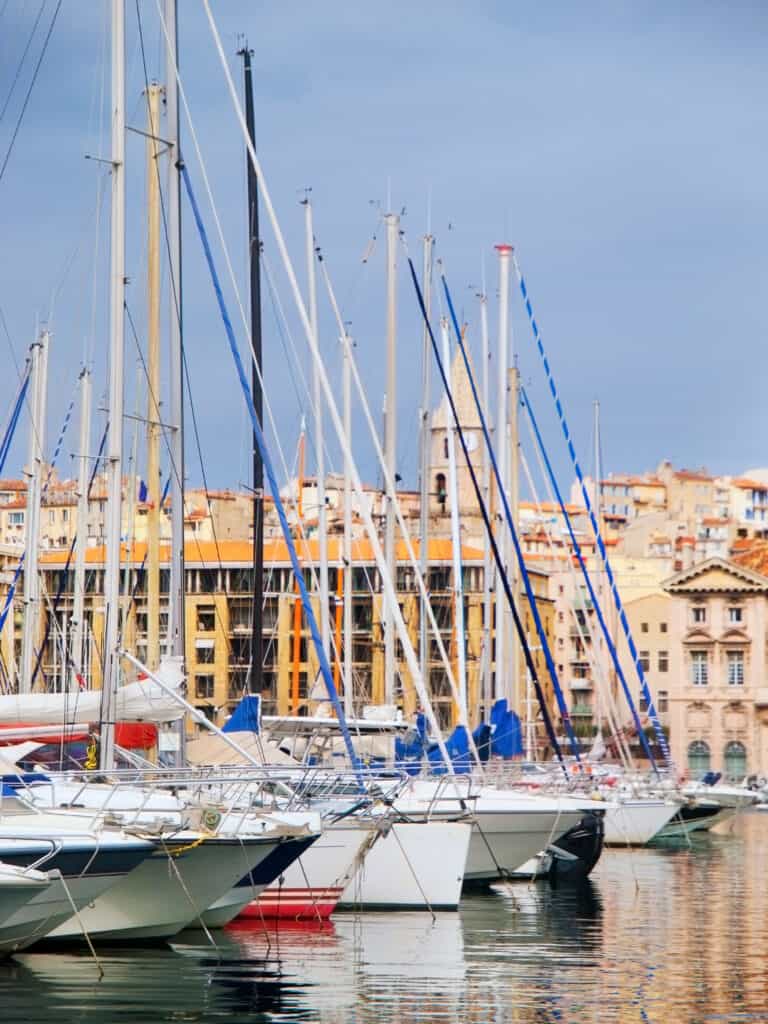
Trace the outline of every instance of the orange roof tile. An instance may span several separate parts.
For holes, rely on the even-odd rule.
[[[768,491],[768,484],[747,478],[737,478],[732,481],[732,485],[740,489],[757,490]]]
[[[252,544],[244,540],[223,539],[218,541],[186,541],[185,546],[185,560],[191,564],[205,564],[215,566],[219,563],[250,563],[252,556]],[[266,540],[264,546],[264,563],[289,563],[288,550],[283,538]],[[452,545],[449,539],[430,539],[429,544],[429,560],[433,562],[450,561],[452,557]],[[316,563],[319,559],[319,540],[297,541],[297,551],[302,562]],[[352,557],[354,562],[374,562],[372,546],[367,540],[354,540],[352,544]],[[43,551],[40,557],[41,563],[54,566],[66,562],[67,551]],[[342,562],[342,540],[335,538],[328,538],[328,555],[330,563]],[[86,548],[86,563],[94,565],[103,564],[105,557],[105,546]],[[462,559],[469,562],[483,560],[483,551],[463,544],[462,549]],[[146,554],[147,543],[137,542],[132,545],[130,560],[140,564]],[[397,545],[397,561],[408,562],[406,544],[401,540]],[[170,545],[160,544],[160,562],[168,562]],[[128,545],[122,544],[122,560],[128,560]],[[413,541],[415,556],[419,557],[419,542]]]

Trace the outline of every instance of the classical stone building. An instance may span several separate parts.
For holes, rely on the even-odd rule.
[[[695,777],[710,768],[722,772],[727,778],[739,779],[750,773],[768,775],[768,682],[766,678],[766,636],[768,601],[768,578],[725,559],[713,558],[676,574],[662,584],[669,597],[669,706],[672,752],[677,764]]]

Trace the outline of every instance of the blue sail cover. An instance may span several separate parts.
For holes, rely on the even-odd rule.
[[[481,763],[485,763],[489,760],[491,752],[491,741],[492,733],[490,725],[482,721],[473,731],[473,738]]]
[[[470,753],[467,729],[462,725],[457,725],[452,733],[448,738],[445,745],[456,774],[465,774],[470,772],[472,767],[472,757]],[[434,744],[426,752],[434,774],[447,774],[447,769],[438,746]]]
[[[504,697],[495,702],[491,710],[491,754],[507,759],[523,756],[522,734],[522,730],[519,716],[513,711],[509,710],[507,701]]]
[[[426,738],[426,716],[422,713],[417,713],[415,728],[408,731],[404,737],[395,736],[395,767],[405,770],[409,775],[418,775],[421,770]]]
[[[222,732],[239,732],[246,731],[258,734],[260,730],[261,697],[257,695],[245,695],[238,704],[230,717],[222,728]]]

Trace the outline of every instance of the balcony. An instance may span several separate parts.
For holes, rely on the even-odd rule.
[[[592,679],[584,678],[577,678],[571,680],[569,684],[571,691],[591,691],[593,687]]]
[[[570,711],[570,716],[573,718],[592,718],[593,714],[593,709],[590,705],[584,704],[574,704]]]

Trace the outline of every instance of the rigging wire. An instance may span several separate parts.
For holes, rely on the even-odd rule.
[[[63,0],[58,0],[37,62],[8,146],[7,150],[0,169],[0,183],[2,181],[18,136],[27,108],[34,87],[54,29]]]
[[[2,123],[19,79],[30,48],[35,35],[44,10],[47,4],[48,0],[42,0],[42,1],[18,64],[8,92],[6,98],[0,111],[0,123]]]

